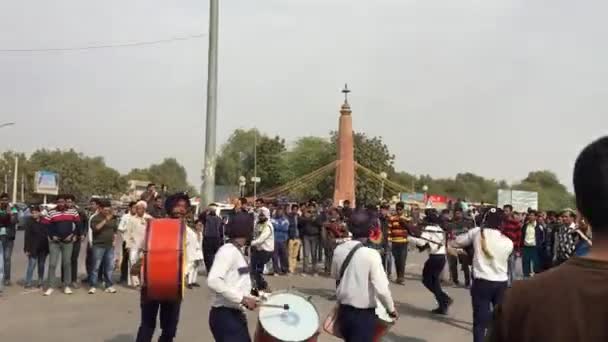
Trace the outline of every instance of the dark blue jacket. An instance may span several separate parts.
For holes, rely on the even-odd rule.
[[[544,244],[545,240],[545,236],[544,227],[541,225],[537,223],[535,227],[535,246],[539,248],[542,248]],[[527,221],[526,223],[524,223],[521,229],[522,231],[522,235],[521,246],[525,248],[525,239],[526,229],[528,225]]]

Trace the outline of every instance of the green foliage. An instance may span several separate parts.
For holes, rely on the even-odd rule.
[[[566,208],[575,208],[575,203],[574,196],[568,192],[566,187],[560,183],[556,176],[553,172],[546,170],[530,172],[526,178],[519,183],[513,186],[513,189],[529,191],[535,191],[539,193],[539,208],[543,210],[560,210]]]
[[[170,193],[181,191],[185,191],[192,195],[196,195],[196,190],[188,182],[186,169],[174,158],[165,158],[161,163],[152,165],[146,169],[132,169],[126,177],[129,180],[139,180],[152,182],[158,185],[158,186],[165,185]]]
[[[244,176],[247,180],[246,191],[247,194],[253,194],[253,184],[250,179],[254,176],[254,165],[255,163],[254,152],[257,140],[257,176],[262,179],[258,186],[258,192],[262,192],[282,184],[287,180],[285,171],[286,169],[285,155],[286,150],[285,141],[279,137],[269,137],[260,133],[257,129],[253,129],[247,130],[237,129],[230,137],[227,142],[223,145],[218,157],[216,167],[216,184],[223,185],[234,186],[238,185],[240,176]]]

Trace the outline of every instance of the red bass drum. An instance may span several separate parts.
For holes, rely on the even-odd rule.
[[[184,291],[185,247],[185,225],[181,220],[175,219],[155,219],[150,221],[147,227],[146,240],[144,251],[143,270],[143,286],[142,290],[145,298],[153,300],[166,301],[178,301],[182,299]]]

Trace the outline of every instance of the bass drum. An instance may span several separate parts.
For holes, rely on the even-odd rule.
[[[183,297],[185,283],[184,279],[185,259],[184,255],[185,245],[185,225],[181,220],[175,219],[154,219],[147,225],[146,240],[144,249],[143,270],[143,282],[142,291],[145,298],[153,300],[164,301],[180,301]]]
[[[319,334],[319,314],[315,306],[304,296],[292,291],[278,291],[271,294],[268,298],[262,305],[259,311],[258,322],[254,339],[255,342],[316,342]],[[289,305],[289,311],[282,308],[268,307],[264,307],[263,304],[277,305],[284,306],[285,304]]]

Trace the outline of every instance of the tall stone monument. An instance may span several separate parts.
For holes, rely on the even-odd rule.
[[[351,110],[348,101],[348,94],[350,91],[345,84],[343,91],[345,98],[344,103],[341,108],[339,121],[338,138],[337,164],[335,181],[334,204],[337,205],[346,200],[351,201],[351,206],[355,206],[355,185],[354,150],[353,135]]]

